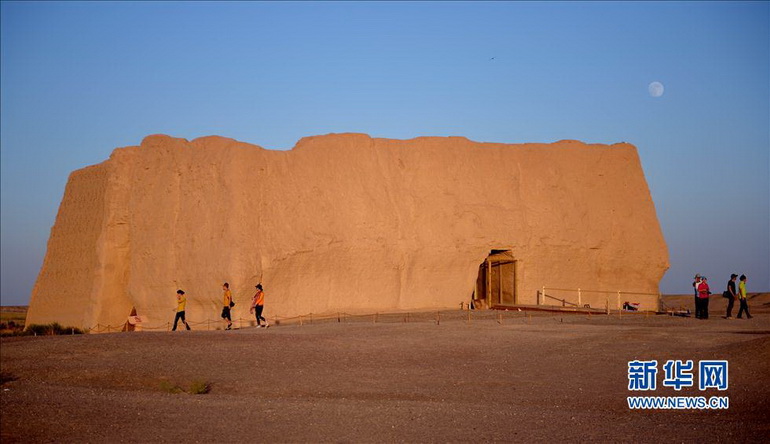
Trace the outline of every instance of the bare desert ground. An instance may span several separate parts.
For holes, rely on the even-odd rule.
[[[469,323],[465,312],[443,312],[438,324],[434,313],[416,314],[405,323],[402,315],[360,318],[227,331],[153,332],[43,337],[2,338],[0,353],[3,381],[1,442],[402,442],[533,441],[766,442],[770,427],[770,294],[752,298],[753,320],[722,320],[724,299],[713,296],[709,321],[659,315],[600,315],[511,312],[478,312]],[[629,410],[626,398],[639,392],[628,392],[628,362],[635,359],[679,360],[724,359],[729,360],[729,389],[724,392],[685,387],[680,393],[660,384],[663,369],[659,369],[658,390],[645,395],[729,396],[728,410]],[[195,381],[211,384],[208,394],[174,393],[173,386],[187,391]],[[689,296],[667,301],[687,305]]]

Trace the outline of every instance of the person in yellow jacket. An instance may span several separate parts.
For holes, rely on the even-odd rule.
[[[187,330],[191,330],[191,329],[185,318],[185,313],[187,300],[185,296],[185,292],[181,289],[177,291],[177,303],[176,314],[172,331],[176,331],[179,319],[184,324]]]
[[[260,323],[260,321],[264,321],[264,328],[270,327],[266,320],[262,315],[264,307],[264,292],[261,283],[256,286],[256,292],[252,299],[250,313],[255,313],[257,325],[257,328],[263,327]]]
[[[230,309],[232,305],[232,297],[231,292],[229,288],[229,283],[225,282],[223,285],[223,292],[224,290],[223,299],[223,307],[222,311],[221,316],[223,320],[227,324],[225,330],[231,330],[232,326],[232,321],[231,316]]]
[[[752,317],[749,312],[749,308],[747,302],[746,286],[747,278],[744,274],[740,276],[739,291],[738,295],[740,300],[740,306],[737,318],[741,319],[744,311],[745,311],[747,319],[751,319]]]

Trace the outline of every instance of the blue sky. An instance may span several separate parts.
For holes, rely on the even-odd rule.
[[[671,256],[671,268],[660,284],[664,293],[687,293],[694,272],[707,274],[720,290],[731,272],[748,274],[750,291],[770,290],[770,8],[769,2],[601,2],[581,3],[535,2],[273,2],[3,2],[1,6],[0,147],[0,293],[3,305],[26,304],[45,253],[46,244],[69,172],[107,159],[113,148],[139,144],[145,135],[160,133],[191,139],[207,135],[221,135],[273,149],[289,149],[303,136],[340,132],[364,132],[376,137],[401,138],[460,135],[476,141],[515,143],[576,139],[592,143],[631,142],[638,149]],[[666,86],[662,97],[650,97],[647,86],[655,80]]]

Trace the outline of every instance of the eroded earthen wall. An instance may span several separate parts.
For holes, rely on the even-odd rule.
[[[329,312],[458,307],[473,291],[479,265],[493,249],[510,249],[517,261],[517,294],[520,303],[535,304],[538,290],[543,287],[655,293],[668,264],[666,248],[635,147],[625,144],[607,146],[568,141],[551,144],[504,145],[475,143],[463,138],[374,139],[357,133],[303,138],[292,151],[271,151],[217,136],[190,141],[162,136],[146,137],[141,146],[117,149],[106,163],[72,174],[54,229],[46,259],[32,297],[28,323],[56,320],[65,325],[122,324],[132,306],[145,318],[145,327],[162,327],[172,320],[176,288],[183,288],[189,297],[187,317],[195,323],[217,318],[221,309],[221,283],[230,281],[236,300],[234,317],[248,318],[248,300],[260,279],[266,287],[266,315],[281,316]],[[604,307],[605,296],[585,294],[584,303]],[[655,297],[632,297],[646,308],[657,308]],[[77,257],[77,269],[66,266],[70,257]],[[64,300],[71,308],[64,312],[55,310]]]

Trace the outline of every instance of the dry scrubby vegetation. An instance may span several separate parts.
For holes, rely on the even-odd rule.
[[[57,322],[46,324],[35,324],[25,325],[28,306],[4,306],[0,308],[0,336],[45,336],[82,334],[88,332],[79,328],[70,326],[63,326]]]
[[[23,335],[24,329],[24,325],[23,320],[20,324],[15,321],[11,320],[6,322],[0,322],[0,336],[10,336]]]
[[[23,331],[25,326],[26,315],[27,307],[23,306],[13,307],[9,306],[0,307],[0,335],[5,336],[11,336]]]
[[[84,334],[85,332],[79,328],[62,326],[58,323],[44,324],[33,324],[26,328],[22,322],[22,324],[18,324],[13,321],[9,321],[8,323],[0,323],[0,336],[42,336],[67,335]]]
[[[32,324],[25,329],[24,333],[28,335],[41,336],[50,335],[48,336],[57,335],[67,335],[82,334],[86,332],[78,328],[69,326],[62,326],[55,322],[50,324]]]

